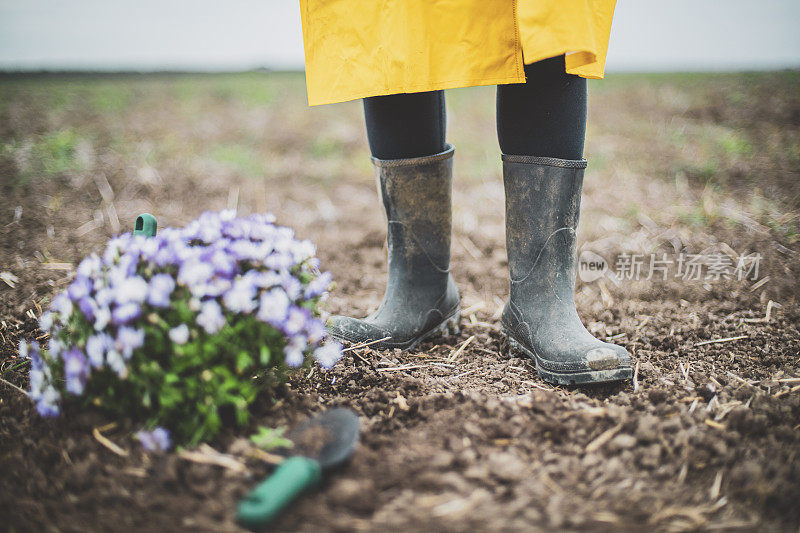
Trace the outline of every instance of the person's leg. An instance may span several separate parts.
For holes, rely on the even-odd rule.
[[[574,305],[574,287],[577,270],[577,242],[576,235],[585,162],[582,158],[586,110],[586,89],[584,80],[564,73],[563,57],[526,66],[527,83],[497,87],[498,135],[502,150],[504,182],[506,197],[506,233],[510,280],[510,296],[502,315],[502,325],[511,345],[534,359],[539,376],[547,381],[566,384],[614,381],[632,378],[630,357],[624,348],[595,339],[583,326]]]
[[[368,139],[371,153],[375,158],[383,160],[418,157],[440,153],[445,150],[446,119],[445,112],[444,91],[426,92],[372,97],[364,99],[364,112]]]
[[[437,333],[458,328],[460,297],[450,272],[451,198],[453,147],[445,143],[444,106],[443,92],[395,95],[365,99],[364,103],[368,137],[388,223],[388,281],[383,300],[377,311],[364,319],[337,316],[329,318],[328,329],[335,338],[355,343],[382,341],[372,347],[411,349],[422,340]]]
[[[530,64],[525,67],[527,83],[502,85],[497,87],[497,132],[501,151],[505,154],[551,157],[576,160],[582,158],[586,125],[587,93],[585,78],[565,73],[563,55]]]

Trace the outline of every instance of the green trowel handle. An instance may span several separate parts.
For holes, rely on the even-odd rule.
[[[260,484],[239,502],[237,510],[237,521],[242,525],[251,529],[262,527],[273,519],[298,495],[317,484],[321,477],[321,468],[319,463],[312,459],[300,456],[294,456],[283,461],[272,475]]]
[[[155,237],[157,230],[157,222],[155,217],[148,213],[143,213],[136,218],[133,235],[143,235],[149,237]]]

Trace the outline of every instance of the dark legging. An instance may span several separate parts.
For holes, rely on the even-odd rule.
[[[506,154],[578,159],[582,158],[585,132],[587,99],[585,79],[564,72],[564,57],[560,56],[530,64],[525,67],[526,83],[497,86],[497,132],[501,151]],[[364,107],[369,145],[372,155],[379,159],[397,159],[430,155],[442,152],[445,146],[446,120],[443,91],[426,92],[364,98]]]

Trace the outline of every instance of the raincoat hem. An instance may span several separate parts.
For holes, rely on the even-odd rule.
[[[438,90],[478,86],[519,83],[524,83],[525,79],[524,72],[520,71],[518,74],[509,77],[495,78],[481,78],[461,80],[455,80],[402,86],[390,89],[386,88],[374,89],[353,93],[343,96],[330,96],[326,98],[312,99],[309,94],[309,106],[313,106],[344,102],[374,96],[381,96],[394,94],[424,92]]]

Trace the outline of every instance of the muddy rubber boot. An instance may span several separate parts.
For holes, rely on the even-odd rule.
[[[388,221],[388,283],[381,305],[374,313],[363,319],[334,316],[328,320],[327,327],[332,336],[351,343],[362,343],[391,338],[371,346],[379,349],[394,348],[411,349],[424,339],[446,331],[457,332],[460,315],[460,299],[456,285],[450,273],[451,215],[451,196],[453,145],[448,145],[443,153],[418,158],[391,160],[373,160]]]
[[[503,162],[506,205],[506,238],[511,281],[510,296],[502,316],[502,327],[512,346],[534,359],[539,376],[545,381],[565,385],[626,380],[632,377],[629,353],[622,347],[595,339],[581,323],[574,304],[574,288],[577,270],[577,247],[576,230],[578,222],[585,160],[566,160],[542,157],[503,155]]]

